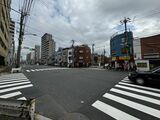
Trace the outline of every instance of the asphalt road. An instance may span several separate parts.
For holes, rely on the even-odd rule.
[[[24,75],[30,80],[33,85],[34,86],[26,90],[22,90],[23,95],[28,99],[31,98],[36,98],[36,111],[43,115],[56,120],[101,120],[112,120],[116,119],[125,120],[131,119],[135,120],[138,118],[148,120],[159,120],[158,115],[160,112],[160,96],[160,92],[157,88],[153,89],[147,89],[151,87],[141,88],[141,87],[137,89],[137,86],[134,86],[134,84],[128,84],[127,81],[130,82],[126,79],[120,81],[127,76],[128,72],[119,72],[96,69],[70,68],[72,69],[62,68],[55,68],[48,66],[24,66],[23,71]],[[143,98],[146,97],[152,102],[146,101],[141,101],[147,98]],[[159,104],[158,106],[153,103],[154,99]],[[142,96],[136,96],[137,94]],[[126,96],[130,94],[130,97]],[[149,109],[153,107],[155,109]],[[142,110],[144,107],[144,111]]]

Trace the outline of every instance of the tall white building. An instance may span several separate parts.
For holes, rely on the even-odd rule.
[[[140,38],[134,38],[133,43],[134,59],[135,60],[137,60],[142,59],[141,46]]]
[[[46,33],[42,36],[41,41],[41,60],[42,64],[50,64],[54,61],[55,53],[55,43],[53,39],[52,40],[52,35],[47,33]]]

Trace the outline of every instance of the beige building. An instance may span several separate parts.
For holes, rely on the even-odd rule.
[[[54,62],[55,50],[55,43],[53,39],[52,40],[52,35],[47,33],[46,33],[42,36],[41,41],[41,60],[42,64],[52,64],[53,60]]]
[[[15,27],[15,22],[11,20],[10,21],[10,27],[8,28],[10,28],[9,32],[10,30],[10,36],[9,34],[10,37],[9,39],[9,43],[8,47],[9,45],[8,54],[8,61],[7,59],[8,65],[12,66],[10,65],[15,65],[15,61],[14,63],[15,59],[14,55],[15,53],[15,43],[14,39]]]
[[[10,16],[10,10],[9,8],[11,4],[11,0],[0,0],[0,65],[6,65],[7,63],[7,57],[8,53],[9,43],[10,36],[9,36]]]

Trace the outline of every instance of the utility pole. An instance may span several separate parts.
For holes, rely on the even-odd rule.
[[[105,45],[104,48],[104,66],[105,64],[105,55],[106,51],[105,50]]]
[[[92,66],[94,63],[94,48],[95,44],[92,44]]]
[[[125,16],[124,20],[121,20],[120,22],[125,25],[125,33],[124,31],[125,36],[125,40],[124,45],[126,49],[127,47],[127,57],[129,54],[129,48],[128,41],[127,28],[127,23],[132,21],[130,21],[130,18],[126,18]]]
[[[25,16],[23,12],[24,11],[21,11],[20,24],[19,38],[17,39],[19,40],[18,43],[17,58],[17,65],[16,66],[17,68],[20,67],[20,61],[21,51],[21,47],[23,39],[24,31],[23,26],[24,16]]]

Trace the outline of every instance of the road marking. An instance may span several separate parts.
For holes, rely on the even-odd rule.
[[[131,81],[127,80],[121,80],[122,82],[131,83],[133,83]]]
[[[108,93],[107,93],[102,96],[106,98],[122,104],[132,108],[140,111],[153,116],[159,118],[160,118],[160,111],[156,109],[143,105],[129,100],[116,96]]]
[[[33,72],[36,70],[31,69],[32,73]]]
[[[9,81],[5,82],[1,82],[0,85],[6,84],[13,83],[26,82],[30,80],[17,80],[19,81],[15,80],[15,81],[11,81],[7,82]]]
[[[26,72],[30,72],[30,70],[26,70]]]
[[[148,90],[157,91],[155,92],[160,92],[160,89],[153,88],[149,87],[146,87],[138,85],[130,84],[119,82],[119,84],[130,86],[134,87],[141,88]]]
[[[1,95],[0,98],[5,98],[3,99],[10,98],[16,96],[23,94],[22,93],[18,91],[19,92],[8,93],[10,94]]]
[[[0,86],[0,88],[2,88],[14,86],[26,84],[31,83],[30,81],[28,82],[24,82],[11,84],[5,85]]]
[[[136,94],[128,92],[114,88],[113,87],[110,91],[124,95],[134,98],[145,101],[159,105],[160,105],[160,100],[155,99],[148,97]]]
[[[18,79],[20,78],[16,79],[12,79],[4,80],[0,80],[0,83],[4,82],[15,81],[28,80],[30,80],[26,78]]]
[[[24,97],[20,97],[22,98],[18,98],[17,100],[28,100]]]
[[[116,108],[102,102],[98,100],[96,102],[92,104],[92,106],[105,113],[117,120],[141,120],[124,112]]]
[[[9,91],[21,89],[31,87],[34,85],[30,84],[29,85],[25,85],[16,87],[9,88],[0,90],[0,93],[9,92]]]
[[[128,87],[120,85],[115,85],[115,87],[121,88],[133,91],[141,93],[150,95],[158,97],[160,97],[160,94],[148,91],[144,90],[142,90],[135,88]]]
[[[0,78],[0,80],[4,80],[13,79],[22,79],[26,78],[27,79],[26,77],[12,77],[10,78]]]

